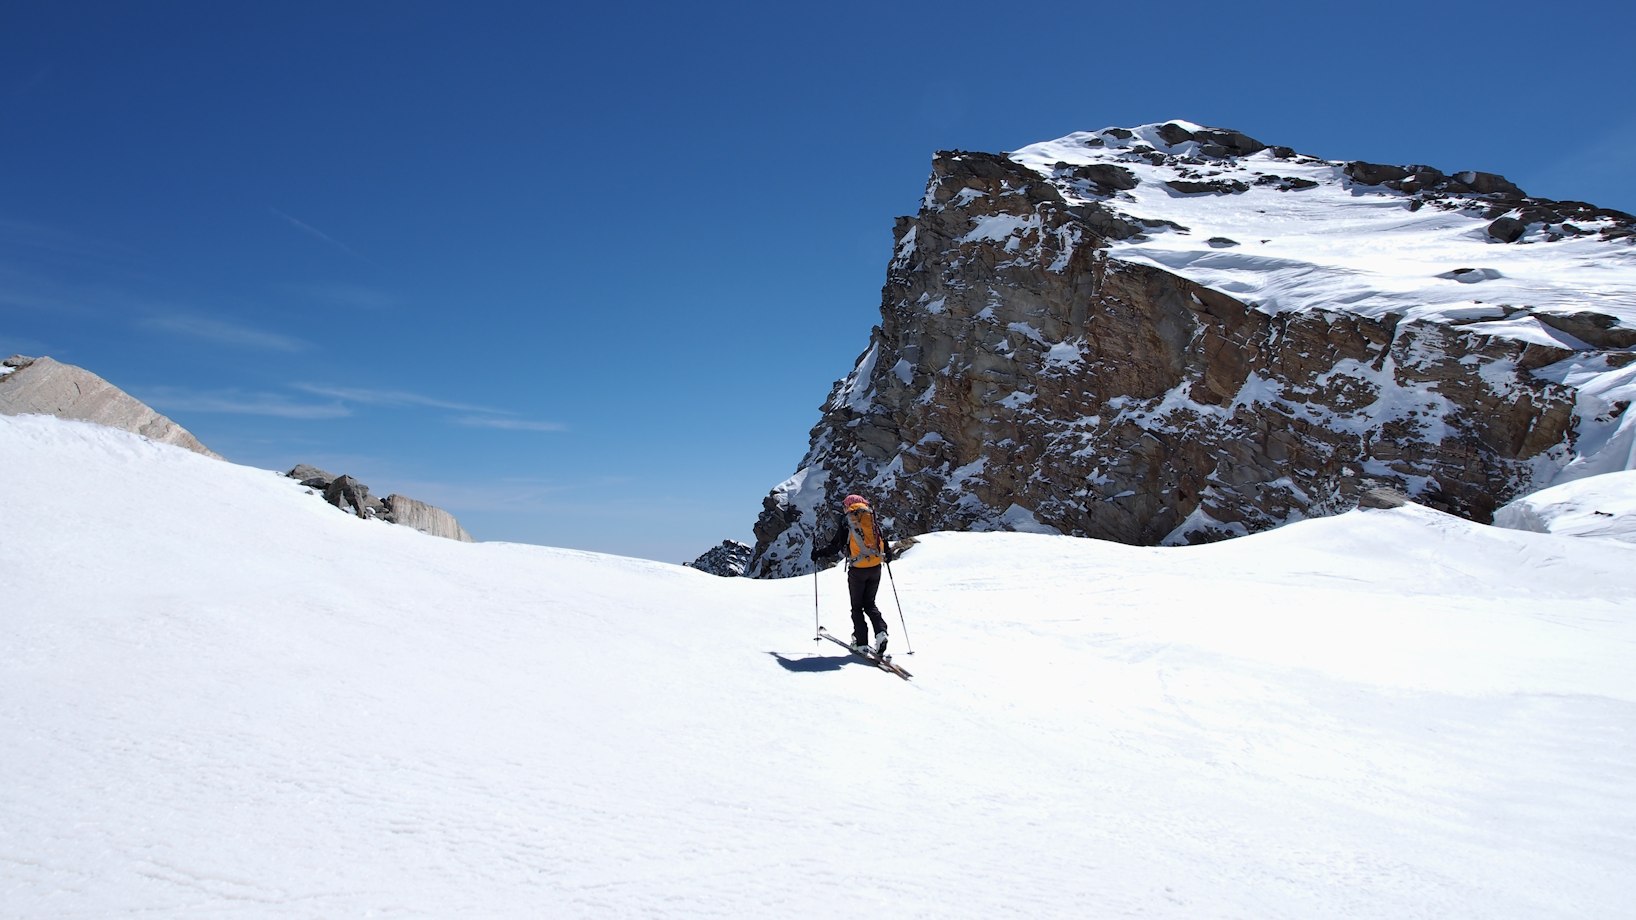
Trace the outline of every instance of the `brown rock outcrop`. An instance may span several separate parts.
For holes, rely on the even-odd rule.
[[[1209,541],[1355,507],[1366,490],[1387,488],[1479,521],[1529,486],[1541,469],[1557,467],[1574,425],[1574,390],[1529,373],[1573,352],[1437,323],[1315,310],[1270,314],[1159,268],[1106,258],[1102,241],[1111,220],[1123,231],[1131,224],[1092,205],[1071,204],[1038,174],[1002,156],[946,151],[937,155],[921,213],[898,221],[879,325],[852,373],[832,390],[799,471],[765,498],[749,575],[774,576],[806,572],[809,535],[818,515],[850,490],[871,493],[894,531],[904,535],[947,529],[1039,530],[1151,545]],[[1096,184],[1109,178],[1063,169],[1058,179]],[[1371,181],[1408,177],[1405,171],[1366,174]]]

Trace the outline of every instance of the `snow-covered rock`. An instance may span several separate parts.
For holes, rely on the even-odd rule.
[[[90,371],[46,357],[34,358],[17,355],[3,361],[4,374],[0,374],[0,415],[44,414],[66,419],[77,419],[132,432],[159,442],[173,444],[212,457],[218,456],[184,428]]]
[[[724,577],[735,577],[743,575],[752,553],[752,547],[747,544],[733,540],[723,540],[721,544],[707,551],[686,565],[691,567],[712,574]]]
[[[1636,394],[1636,220],[1618,211],[1532,198],[1496,174],[1321,160],[1226,130],[1173,122],[1074,135],[1007,154],[939,152],[918,216],[899,219],[878,326],[851,373],[835,385],[796,474],[771,491],[757,525],[752,575],[788,575],[808,570],[806,547],[819,512],[851,490],[871,494],[895,531],[1033,530],[1153,545],[1211,541],[1350,509],[1369,488],[1394,488],[1422,504],[1487,522],[1498,505],[1559,479],[1630,467],[1635,428],[1625,409]],[[1520,222],[1520,234],[1495,230],[1501,219]]]

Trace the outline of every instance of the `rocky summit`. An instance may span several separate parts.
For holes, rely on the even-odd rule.
[[[1534,197],[1495,173],[1328,160],[1264,144],[1240,132],[1176,122],[1077,134],[1008,153],[938,152],[918,215],[898,220],[878,325],[851,372],[833,386],[797,472],[766,497],[747,574],[769,578],[808,571],[807,545],[819,517],[850,491],[870,494],[893,531],[1025,530],[1155,545],[1213,541],[1349,509],[1382,489],[1481,522],[1508,500],[1562,481],[1633,466],[1636,428],[1626,411],[1636,392],[1636,221],[1620,211]]]

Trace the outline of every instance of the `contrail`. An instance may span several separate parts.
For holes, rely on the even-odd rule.
[[[318,229],[274,207],[269,206],[270,211],[299,229],[355,258],[374,266],[379,267],[374,261],[360,254],[344,243],[332,237]]]

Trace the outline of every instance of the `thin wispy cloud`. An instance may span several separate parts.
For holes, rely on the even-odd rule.
[[[405,390],[375,390],[361,386],[328,386],[315,383],[294,383],[293,390],[360,406],[377,406],[388,409],[438,409],[459,415],[446,418],[447,424],[497,431],[559,432],[569,430],[567,425],[521,418],[507,409],[499,409],[430,396]]]
[[[456,424],[466,427],[485,428],[503,430],[543,432],[556,432],[567,431],[566,426],[553,422],[533,421],[502,416],[463,416],[451,420]]]
[[[339,387],[310,384],[295,384],[294,388],[303,392],[362,404],[395,407],[421,407],[463,412],[502,414],[503,410],[452,401],[401,390]]]
[[[312,343],[289,335],[202,316],[183,314],[171,314],[151,317],[142,322],[145,327],[159,331],[231,346],[282,352],[297,352],[313,348]]]
[[[349,246],[309,224],[274,207],[269,206],[269,210],[275,215],[307,234],[355,258],[372,265],[377,264],[356,251]]]
[[[298,391],[347,403],[392,408],[426,408],[463,413],[448,419],[449,423],[465,427],[509,431],[542,432],[559,432],[567,430],[566,426],[555,422],[531,420],[517,417],[515,412],[497,408],[470,404],[403,390],[342,387],[303,383],[292,385]]]
[[[279,393],[245,392],[234,389],[214,391],[200,391],[174,387],[154,387],[141,390],[135,395],[144,402],[164,411],[214,413],[263,416],[304,420],[336,419],[351,416],[353,411],[339,402],[318,403],[298,401]]]

